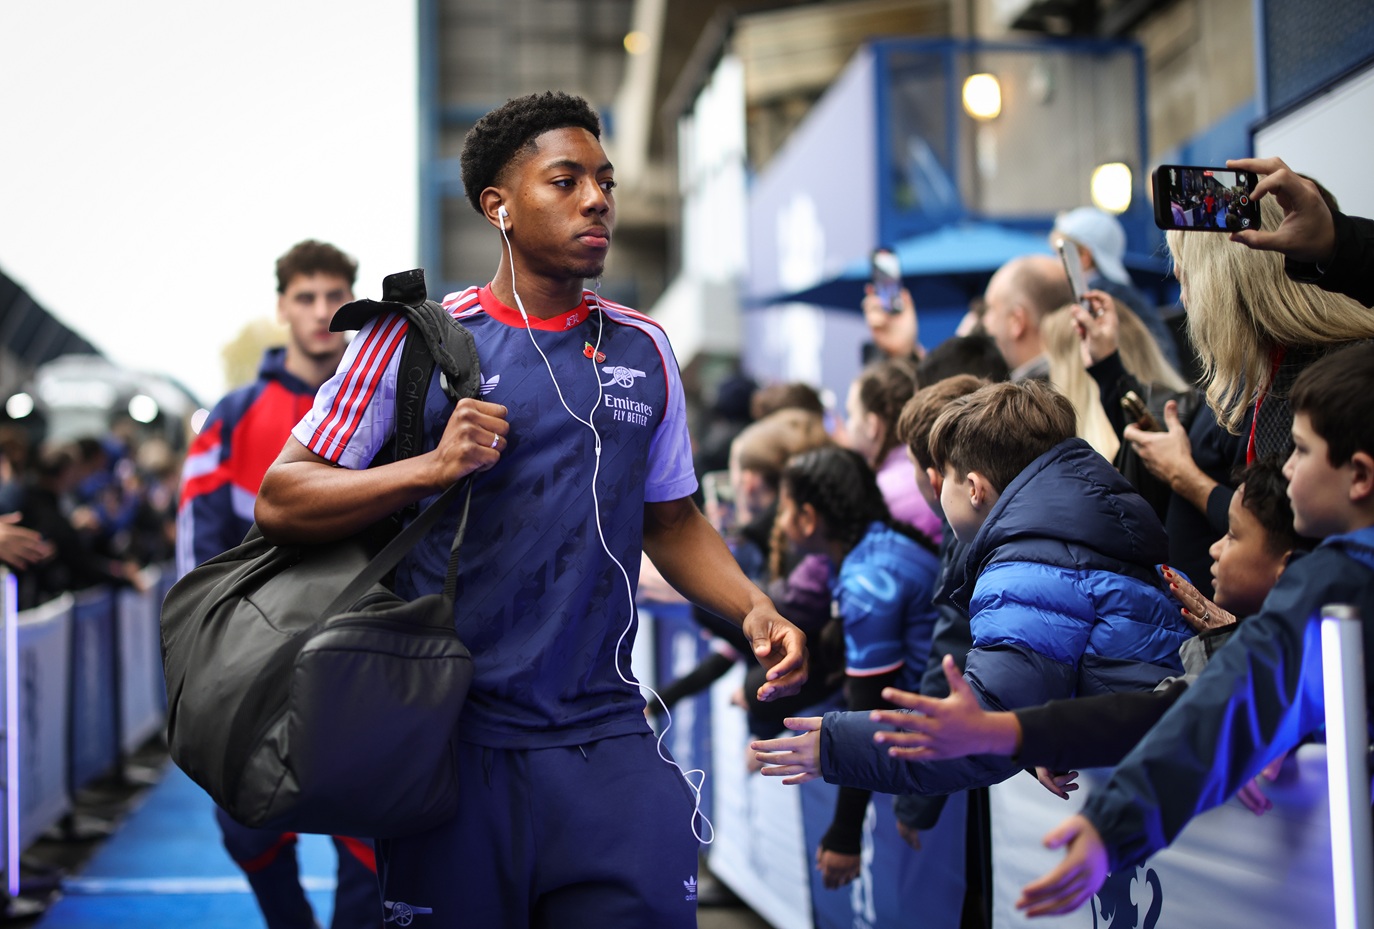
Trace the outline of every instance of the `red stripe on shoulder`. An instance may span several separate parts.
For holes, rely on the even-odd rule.
[[[474,286],[461,291],[446,295],[441,304],[452,316],[457,317],[480,309],[479,297],[480,293],[480,288]]]
[[[356,356],[310,448],[314,452],[332,461],[337,457],[337,449],[345,445],[356,429],[361,412],[375,390],[376,384],[389,362],[407,329],[405,318],[398,315],[372,329]]]

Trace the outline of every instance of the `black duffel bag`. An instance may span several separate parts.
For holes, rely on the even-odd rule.
[[[172,759],[236,820],[250,827],[382,838],[424,831],[454,814],[457,805],[456,736],[458,718],[472,678],[471,656],[454,631],[454,601],[459,547],[466,527],[471,479],[449,487],[373,557],[367,533],[328,544],[271,546],[255,529],[241,545],[197,567],[171,588],[162,609],[162,648],[168,695],[168,738]],[[464,507],[452,544],[444,592],[404,601],[380,582],[461,495]],[[446,391],[474,395],[479,379],[471,336],[421,292],[420,300],[405,312],[426,315],[425,342],[445,319],[461,332],[456,352],[431,344],[444,371]]]

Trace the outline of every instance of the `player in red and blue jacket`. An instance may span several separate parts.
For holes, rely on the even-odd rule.
[[[241,543],[252,525],[254,504],[262,478],[297,423],[311,408],[317,389],[334,373],[347,345],[343,334],[329,331],[330,321],[338,308],[351,299],[357,263],[332,245],[305,240],[277,260],[278,318],[288,329],[287,345],[266,350],[255,382],[230,392],[216,405],[191,446],[183,468],[177,527],[177,567],[179,575]],[[269,929],[315,929],[318,925],[299,878],[295,834],[245,827],[217,808],[216,813],[226,850],[245,873]],[[334,836],[339,862],[332,929],[373,929],[383,921],[373,849],[370,840]]]

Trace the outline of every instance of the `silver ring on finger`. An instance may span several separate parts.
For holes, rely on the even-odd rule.
[[[497,449],[500,439],[499,434],[495,434],[492,442],[490,447],[493,449]]]

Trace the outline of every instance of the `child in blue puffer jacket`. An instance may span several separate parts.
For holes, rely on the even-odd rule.
[[[1163,677],[1179,673],[1178,647],[1191,635],[1156,568],[1166,554],[1166,534],[1149,504],[1092,448],[1076,437],[1074,411],[1065,398],[1041,382],[994,384],[951,402],[932,427],[928,447],[941,481],[939,499],[955,536],[968,547],[956,568],[953,599],[969,609],[974,641],[963,675],[985,710],[1007,710],[1072,696],[1154,688]],[[755,743],[761,762],[779,766],[764,771],[796,784],[817,776],[848,786],[893,793],[941,794],[1001,782],[1021,768],[1005,756],[981,755],[940,762],[907,762],[894,759],[872,737],[879,727],[866,713],[835,713],[787,722],[803,736]]]

